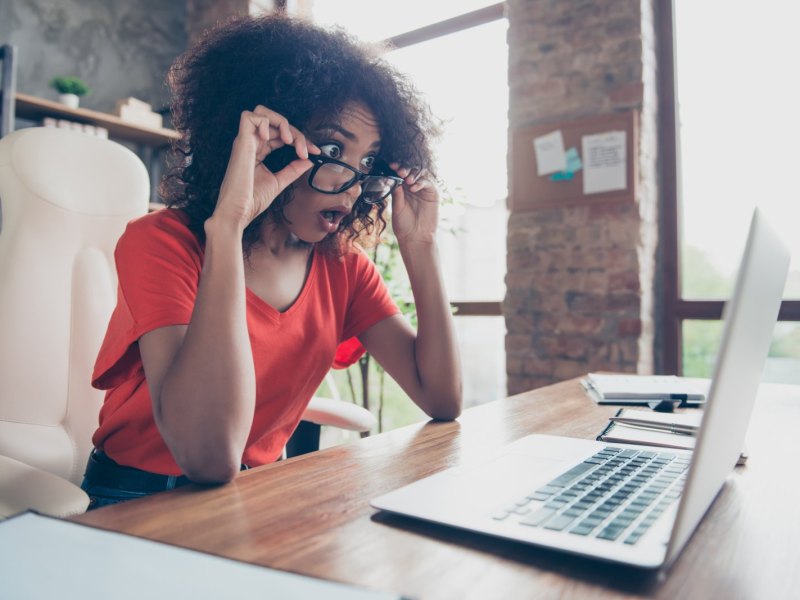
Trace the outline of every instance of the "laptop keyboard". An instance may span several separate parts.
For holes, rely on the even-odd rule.
[[[495,520],[505,520],[516,515],[521,525],[559,531],[611,541],[621,540],[627,544],[635,544],[666,509],[680,497],[690,460],[687,456],[666,452],[643,451],[609,446],[494,515]]]

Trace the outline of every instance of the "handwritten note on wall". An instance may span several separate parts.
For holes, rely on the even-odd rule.
[[[566,162],[563,138],[561,130],[557,130],[542,136],[537,137],[533,141],[537,165],[537,174],[540,176],[561,171],[566,168]]]
[[[604,133],[582,136],[582,143],[583,165],[584,169],[583,180],[583,194],[591,194],[626,189],[627,174],[626,169],[626,139],[624,131],[610,131]]]

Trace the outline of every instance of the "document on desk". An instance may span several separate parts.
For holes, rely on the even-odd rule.
[[[712,380],[701,378],[680,377],[672,375],[647,375],[590,373],[580,381],[588,396],[599,404],[640,404],[647,405],[655,402],[672,400],[681,403],[681,406],[699,406],[704,403]]]
[[[693,450],[695,445],[695,435],[702,419],[702,413],[659,413],[650,411],[631,409],[621,409],[617,414],[609,419],[609,424],[597,438],[600,441],[615,443],[627,443],[677,449]]]
[[[400,596],[275,570],[162,543],[29,512],[0,521],[0,597],[18,600],[47,598],[76,599],[111,597],[118,599],[215,599],[275,598],[300,600],[305,598],[345,599],[396,599]]]
[[[612,417],[604,430],[598,435],[597,440],[611,443],[632,444],[674,449],[694,450],[697,432],[700,426],[703,415],[702,411],[689,413],[661,413],[630,408],[622,408]],[[741,452],[737,462],[737,466],[745,465],[749,455],[745,447]]]

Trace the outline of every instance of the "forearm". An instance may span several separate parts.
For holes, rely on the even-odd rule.
[[[251,427],[255,402],[255,374],[246,318],[246,292],[240,230],[212,219],[206,223],[206,248],[195,307],[182,344],[163,380],[160,396],[154,402],[158,426],[175,459],[190,479],[198,481],[228,481],[238,471],[247,438]]]
[[[408,273],[415,302],[418,326],[414,348],[414,354],[420,389],[420,397],[414,399],[429,416],[441,419],[454,419],[461,413],[462,385],[460,360],[451,311],[441,274],[437,244],[433,243],[407,243],[400,246],[401,254]]]

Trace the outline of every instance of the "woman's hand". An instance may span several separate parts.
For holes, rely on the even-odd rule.
[[[297,179],[313,165],[308,159],[309,150],[319,152],[318,148],[311,142],[283,116],[259,104],[254,111],[244,111],[241,115],[238,134],[235,139],[215,210],[213,216],[243,229],[259,215],[269,207],[277,195]],[[298,158],[276,173],[271,172],[261,163],[268,154],[285,145],[291,145],[295,147]]]
[[[395,236],[400,244],[412,242],[429,243],[434,243],[438,221],[439,191],[426,170],[419,170],[400,167],[396,162],[389,166],[405,181],[392,193],[392,227]]]

